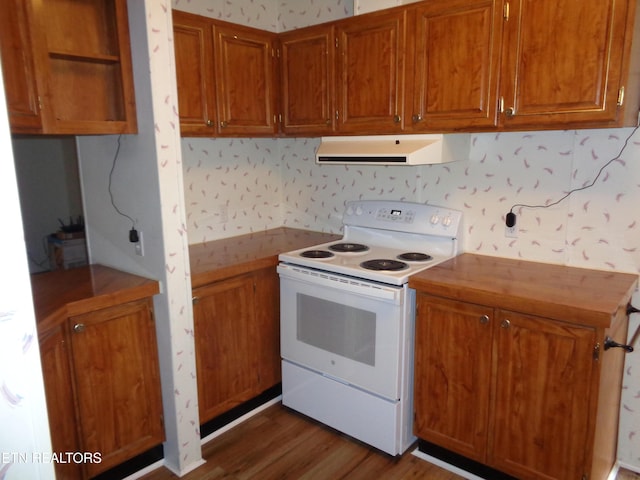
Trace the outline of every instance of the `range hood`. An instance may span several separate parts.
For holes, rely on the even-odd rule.
[[[413,135],[346,136],[323,137],[316,153],[316,164],[410,165],[436,164],[469,159],[470,134],[420,134]]]

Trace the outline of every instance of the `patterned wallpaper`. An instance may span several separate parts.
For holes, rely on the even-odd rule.
[[[461,244],[465,251],[599,269],[637,273],[640,269],[640,209],[640,132],[633,135],[620,157],[616,159],[633,129],[524,132],[471,135],[472,146],[469,160],[442,165],[405,167],[315,165],[313,156],[320,139],[182,139],[189,244],[197,243],[282,225],[326,231],[339,232],[345,201],[356,198],[380,198],[433,203],[462,210],[464,214],[464,237]],[[264,18],[269,1],[219,1],[173,0],[176,8],[278,31],[286,30],[352,15],[353,6],[343,0],[279,1],[277,20]],[[640,373],[640,355],[635,353],[627,356],[620,426],[619,459],[625,464],[640,471]],[[547,205],[558,201],[570,190],[587,186],[598,176],[594,186],[574,193],[556,205],[548,208],[516,208],[518,238],[505,238],[504,217],[513,204]],[[636,313],[631,319],[630,334],[640,322]],[[640,307],[640,296],[636,294],[634,302]],[[612,160],[599,176],[598,170]]]

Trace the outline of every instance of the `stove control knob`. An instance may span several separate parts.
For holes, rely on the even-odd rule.
[[[450,216],[445,216],[442,221],[442,225],[445,227],[449,227],[452,223],[452,220]]]
[[[438,224],[438,223],[440,220],[439,216],[437,214],[433,214],[430,219],[430,223],[434,225]]]
[[[355,214],[358,216],[363,214],[363,211],[362,207],[358,206],[356,209]]]
[[[347,216],[353,215],[354,211],[353,213],[353,208],[350,206],[349,206],[346,211],[346,215],[349,215]]]

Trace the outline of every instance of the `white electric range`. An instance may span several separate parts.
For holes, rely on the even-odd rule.
[[[413,337],[415,318],[415,292],[407,286],[409,276],[457,255],[462,213],[448,208],[410,202],[363,200],[347,202],[343,220],[344,234],[341,240],[281,254],[278,269],[281,287],[281,344],[283,379],[283,404],[392,455],[402,454],[414,440],[412,433]]]

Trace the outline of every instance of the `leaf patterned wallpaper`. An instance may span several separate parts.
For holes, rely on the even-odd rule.
[[[628,128],[622,129],[473,134],[470,139],[472,145],[470,159],[443,165],[403,167],[315,165],[313,156],[320,139],[182,139],[183,161],[189,244],[198,243],[283,225],[339,233],[345,201],[357,198],[379,198],[432,203],[462,210],[464,217],[463,249],[470,252],[598,269],[638,273],[640,264],[640,132]],[[276,20],[269,16],[275,2],[265,0],[221,1],[173,0],[175,8],[271,30],[282,31],[352,15],[353,5],[345,0],[279,1]],[[619,457],[622,463],[640,471],[640,373],[640,353],[627,355],[620,426]],[[514,204],[541,206],[556,203],[571,190],[586,187],[595,180],[594,186],[573,193],[566,199],[548,208],[516,208],[518,238],[505,238],[503,218]],[[640,322],[636,313],[631,320],[630,335]],[[635,295],[635,304],[640,307],[640,295]]]

